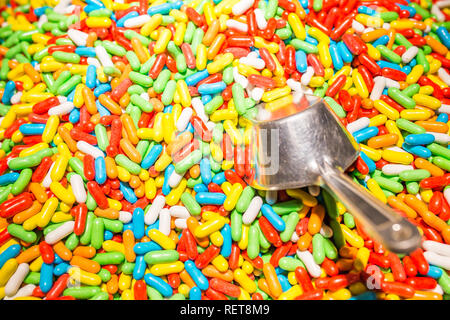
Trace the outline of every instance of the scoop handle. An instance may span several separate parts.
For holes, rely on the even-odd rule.
[[[363,225],[372,236],[389,250],[396,253],[410,253],[419,247],[421,242],[421,236],[416,226],[412,224],[362,187],[356,183],[346,174],[328,164],[324,164],[320,169],[322,178],[328,190],[335,194],[346,207]]]

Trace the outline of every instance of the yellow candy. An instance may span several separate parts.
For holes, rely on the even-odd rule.
[[[424,69],[422,65],[418,64],[419,65],[414,66],[410,73],[407,76],[406,81],[408,84],[412,84],[417,82],[419,78],[423,75]]]
[[[183,262],[179,261],[174,262],[162,264],[158,264],[154,265],[150,268],[150,273],[151,273],[156,276],[161,276],[170,274],[175,273],[179,273],[184,270],[184,266]]]
[[[441,107],[441,101],[438,99],[434,97],[422,94],[418,93],[420,94],[416,94],[412,97],[415,102],[419,105],[421,105],[429,108],[435,110]]]
[[[300,19],[297,14],[291,12],[288,16],[288,22],[292,29],[297,39],[304,40],[306,39],[306,32],[304,27]]]
[[[255,292],[257,288],[255,282],[251,280],[248,276],[242,269],[238,268],[236,269],[235,269],[233,274],[234,276],[234,280],[246,291],[251,294],[251,293]]]
[[[224,218],[221,217],[216,219],[207,221],[203,224],[199,225],[194,231],[194,233],[195,237],[200,238],[206,237],[214,232],[219,230],[225,225],[226,221]]]
[[[382,158],[387,161],[392,163],[405,164],[411,164],[414,159],[414,158],[411,154],[406,152],[402,152],[385,149],[382,153]]]
[[[77,267],[73,267],[68,270],[69,275],[72,279],[89,286],[96,286],[101,285],[102,281],[99,275],[92,273],[88,272]]]
[[[375,100],[374,103],[374,108],[391,120],[395,120],[399,119],[400,115],[400,113],[395,109],[382,100]]]
[[[149,235],[150,239],[154,241],[162,247],[167,250],[174,250],[176,246],[175,242],[170,238],[164,234],[160,231],[155,229],[153,229],[148,232],[148,237]]]

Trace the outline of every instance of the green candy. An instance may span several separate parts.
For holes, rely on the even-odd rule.
[[[132,82],[145,87],[148,87],[152,86],[153,82],[152,78],[150,77],[134,71],[132,71],[129,73],[129,77]]]
[[[79,63],[81,58],[78,54],[74,53],[67,52],[61,51],[54,51],[52,55],[55,60],[60,62],[67,63],[77,64]]]
[[[37,240],[37,236],[35,232],[31,231],[27,231],[22,227],[24,226],[12,223],[8,225],[7,230],[10,235],[19,239],[27,243],[33,243]]]
[[[254,259],[259,255],[260,249],[259,235],[259,231],[255,224],[254,224],[250,226],[248,233],[248,241],[247,252],[248,256],[250,259]]]
[[[167,69],[163,69],[165,70],[162,70],[155,81],[153,85],[153,89],[154,89],[156,93],[161,93],[164,91],[165,87],[170,79],[171,75],[171,71]]]
[[[237,210],[233,210],[231,213],[230,218],[231,232],[232,240],[236,242],[240,241],[242,236],[242,215],[237,212]]]
[[[95,132],[97,140],[98,147],[102,150],[105,151],[107,146],[109,145],[109,140],[107,135],[107,131],[105,126],[99,123],[95,127]]]
[[[23,191],[27,186],[31,179],[33,172],[30,168],[26,168],[21,171],[19,176],[17,180],[13,183],[11,190],[12,195],[17,195],[23,192]]]
[[[191,215],[198,216],[201,212],[201,207],[195,199],[190,193],[186,192],[185,192],[181,195],[180,199],[183,204],[189,212]]]
[[[295,271],[296,268],[301,267],[306,268],[302,261],[298,259],[291,257],[282,257],[279,261],[279,267],[282,269],[290,272]]]
[[[137,175],[139,174],[142,168],[141,169],[140,165],[130,160],[129,158],[122,154],[120,154],[115,157],[115,159],[116,163],[127,170],[132,174]]]
[[[96,218],[96,217],[93,212],[88,212],[86,220],[85,228],[83,233],[80,238],[80,243],[83,245],[88,245],[91,241],[92,233],[93,223]]]
[[[174,95],[176,91],[176,81],[174,80],[169,80],[166,85],[163,91],[161,98],[161,102],[166,106],[171,104],[173,100]]]
[[[392,87],[388,89],[388,96],[390,97],[395,101],[404,107],[408,109],[413,109],[416,105],[416,103],[412,98],[405,94],[397,88]]]
[[[91,234],[91,246],[93,246],[97,250],[101,248],[104,240],[104,226],[103,219],[101,218],[95,218],[93,222],[93,224]]]
[[[77,299],[85,300],[89,299],[93,297],[101,292],[101,288],[100,287],[90,286],[84,286],[82,287],[76,287],[68,288],[63,291],[63,295],[66,296],[72,296]]]
[[[153,110],[153,105],[148,101],[143,98],[139,95],[137,94],[133,94],[132,96],[131,94],[130,100],[133,104],[137,106],[144,112],[152,112]]]
[[[422,169],[418,169],[414,170],[406,170],[402,171],[399,175],[400,179],[404,181],[420,181],[427,178],[431,176],[430,172],[426,170]]]
[[[124,254],[120,252],[107,252],[105,253],[98,253],[92,260],[102,265],[115,264],[113,265],[119,264],[123,262],[125,258]]]
[[[313,236],[312,241],[313,252],[312,252],[314,260],[317,264],[321,264],[324,261],[325,257],[325,253],[324,240],[323,236],[319,233],[318,233]]]
[[[185,173],[188,170],[193,166],[198,163],[199,163],[202,158],[202,151],[197,149],[192,152],[182,160],[179,162],[175,164],[175,172],[179,174]]]
[[[295,199],[287,201],[276,203],[273,206],[272,204],[272,208],[276,214],[282,215],[287,214],[293,212],[299,212],[303,207],[303,203],[299,200]]]
[[[214,98],[205,105],[205,111],[207,114],[211,114],[215,111],[221,106],[223,105],[223,99],[221,95],[216,95]]]
[[[145,262],[150,265],[152,264],[169,263],[173,262],[178,261],[179,257],[179,253],[175,250],[158,250],[156,251],[152,251],[145,254],[144,257]]]
[[[288,215],[282,217],[286,219],[285,220],[286,227],[284,231],[280,233],[280,237],[283,242],[288,242],[291,238],[300,219],[300,217],[298,213],[297,212],[293,212]]]

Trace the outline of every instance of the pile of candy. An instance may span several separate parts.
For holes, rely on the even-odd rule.
[[[450,0],[422,0],[190,0],[182,1],[150,0],[128,1],[98,0],[12,0],[0,10],[0,98],[0,299],[258,299],[448,299],[450,295],[450,151],[449,147],[450,79]],[[275,111],[286,104],[299,101],[306,92],[324,98],[361,146],[361,155],[347,174],[416,225],[424,238],[422,247],[408,255],[396,255],[369,237],[347,209],[327,192],[316,187],[267,193],[249,187],[245,181],[251,173],[249,145],[253,120],[261,110]]]

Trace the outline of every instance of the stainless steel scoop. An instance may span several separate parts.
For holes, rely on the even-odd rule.
[[[324,100],[311,95],[304,95],[299,102],[286,105],[272,112],[261,108],[258,119],[254,121],[253,141],[250,145],[253,153],[252,175],[246,179],[250,185],[258,189],[269,190],[291,189],[313,185],[322,186],[336,196],[357,219],[363,223],[364,228],[375,239],[384,245],[388,250],[399,253],[410,253],[420,246],[421,236],[416,227],[352,180],[344,171],[355,161],[359,154],[359,146]]]

